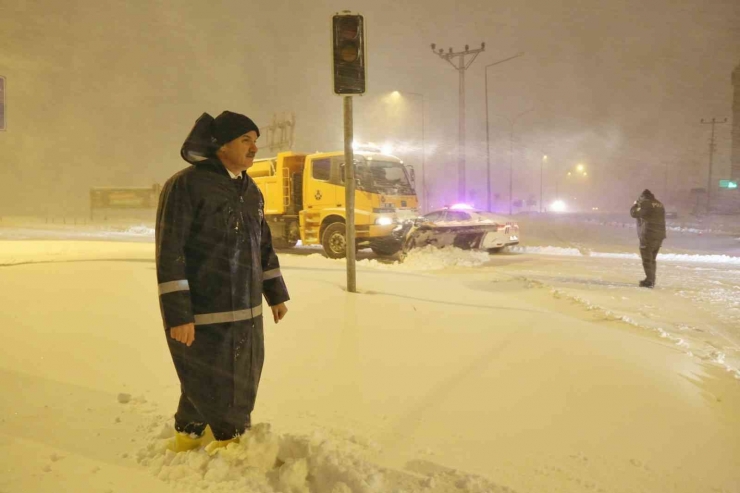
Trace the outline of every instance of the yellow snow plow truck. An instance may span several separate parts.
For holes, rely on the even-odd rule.
[[[293,247],[300,240],[303,245],[322,245],[329,258],[343,258],[346,252],[345,175],[345,159],[342,151],[324,153],[306,154],[283,152],[272,158],[256,160],[248,171],[265,197],[264,210],[275,248]],[[396,157],[368,151],[355,151],[356,178],[355,217],[357,248],[370,247],[377,255],[388,256],[395,254],[401,246],[391,233],[400,222],[418,216],[418,203],[413,184],[413,172]]]

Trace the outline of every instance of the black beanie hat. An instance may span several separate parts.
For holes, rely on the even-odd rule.
[[[224,111],[218,116],[214,120],[212,124],[212,134],[218,145],[221,146],[245,134],[250,131],[255,131],[259,137],[260,133],[258,127],[251,119],[244,115],[228,111]]]
[[[652,192],[648,189],[645,189],[642,193],[641,195],[646,198],[649,199],[654,199],[655,197]]]

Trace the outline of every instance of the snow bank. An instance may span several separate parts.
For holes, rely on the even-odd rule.
[[[179,491],[195,492],[204,491],[212,492],[241,491],[273,493],[345,492],[368,493],[385,491],[382,469],[362,458],[368,449],[375,448],[372,444],[326,436],[317,431],[311,436],[302,436],[274,433],[269,423],[260,423],[242,437],[239,443],[234,443],[210,457],[203,448],[177,454],[166,449],[167,443],[174,433],[171,420],[162,425],[162,417],[153,419],[150,431],[160,426],[162,430],[153,435],[148,445],[138,453],[137,460],[163,481],[174,483]],[[211,440],[205,439],[204,445]]]
[[[523,254],[551,255],[560,256],[587,256],[601,258],[607,258],[639,260],[640,256],[636,253],[624,253],[590,252],[585,253],[575,248],[568,248],[548,246],[544,247],[518,246],[510,247],[511,252]],[[682,254],[659,254],[658,259],[663,261],[676,262],[718,264],[727,264],[740,265],[740,257],[736,257],[725,255],[704,255]]]
[[[389,263],[381,260],[369,259],[358,261],[357,266],[382,270],[419,271],[430,271],[456,267],[472,268],[480,266],[488,262],[490,258],[488,253],[484,251],[463,250],[456,247],[438,248],[428,245],[422,248],[411,250],[403,262],[395,262]]]
[[[155,229],[144,225],[140,225],[138,226],[134,226],[124,231],[124,234],[132,235],[145,236],[149,236],[153,238],[155,233]]]
[[[356,435],[316,430],[310,435],[281,434],[272,431],[270,423],[259,423],[238,441],[210,456],[203,449],[213,438],[207,433],[201,448],[176,454],[166,448],[174,433],[172,420],[160,415],[152,419],[148,428],[150,436],[149,443],[136,454],[136,460],[156,477],[172,486],[176,491],[191,492],[229,493],[234,492],[267,493],[376,493],[395,491],[409,493],[425,493],[431,490],[443,492],[464,491],[471,493],[514,493],[508,487],[498,485],[482,477],[450,468],[433,467],[434,472],[418,471],[414,474],[384,468],[369,460],[370,455],[380,452],[381,447],[377,443]],[[414,470],[414,464],[407,464],[407,469]]]
[[[550,255],[565,256],[582,256],[582,254],[577,248],[568,248],[549,246],[544,247],[526,246],[513,246],[509,247],[509,251],[514,253]]]

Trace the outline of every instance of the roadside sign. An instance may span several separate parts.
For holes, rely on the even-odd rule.
[[[738,182],[729,180],[720,180],[719,182],[719,186],[720,188],[733,189],[737,189],[738,187]]]

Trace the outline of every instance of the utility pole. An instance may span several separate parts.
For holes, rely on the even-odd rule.
[[[459,131],[458,154],[458,202],[465,202],[467,196],[466,189],[465,156],[465,71],[473,62],[478,55],[485,50],[485,43],[481,43],[481,49],[470,50],[469,45],[465,45],[465,50],[461,52],[453,52],[452,47],[446,54],[441,47],[437,53],[436,48],[436,44],[432,43],[431,47],[434,53],[451,64],[459,73]],[[473,57],[468,61],[466,61],[467,54]],[[452,59],[456,59],[455,63]]]
[[[702,118],[700,124],[707,124],[711,125],[711,135],[709,145],[709,164],[708,175],[707,198],[706,210],[707,214],[710,212],[711,204],[712,175],[713,159],[713,155],[715,148],[715,128],[716,124],[722,124],[727,123],[727,117],[723,121],[719,121],[714,118],[710,121],[706,121]]]
[[[486,123],[486,140],[487,162],[487,209],[490,213],[492,210],[492,203],[491,176],[490,153],[489,120],[488,85],[488,68],[490,67],[510,60],[524,55],[524,51],[517,54],[517,55],[486,65],[484,69],[485,75],[485,101]]]

